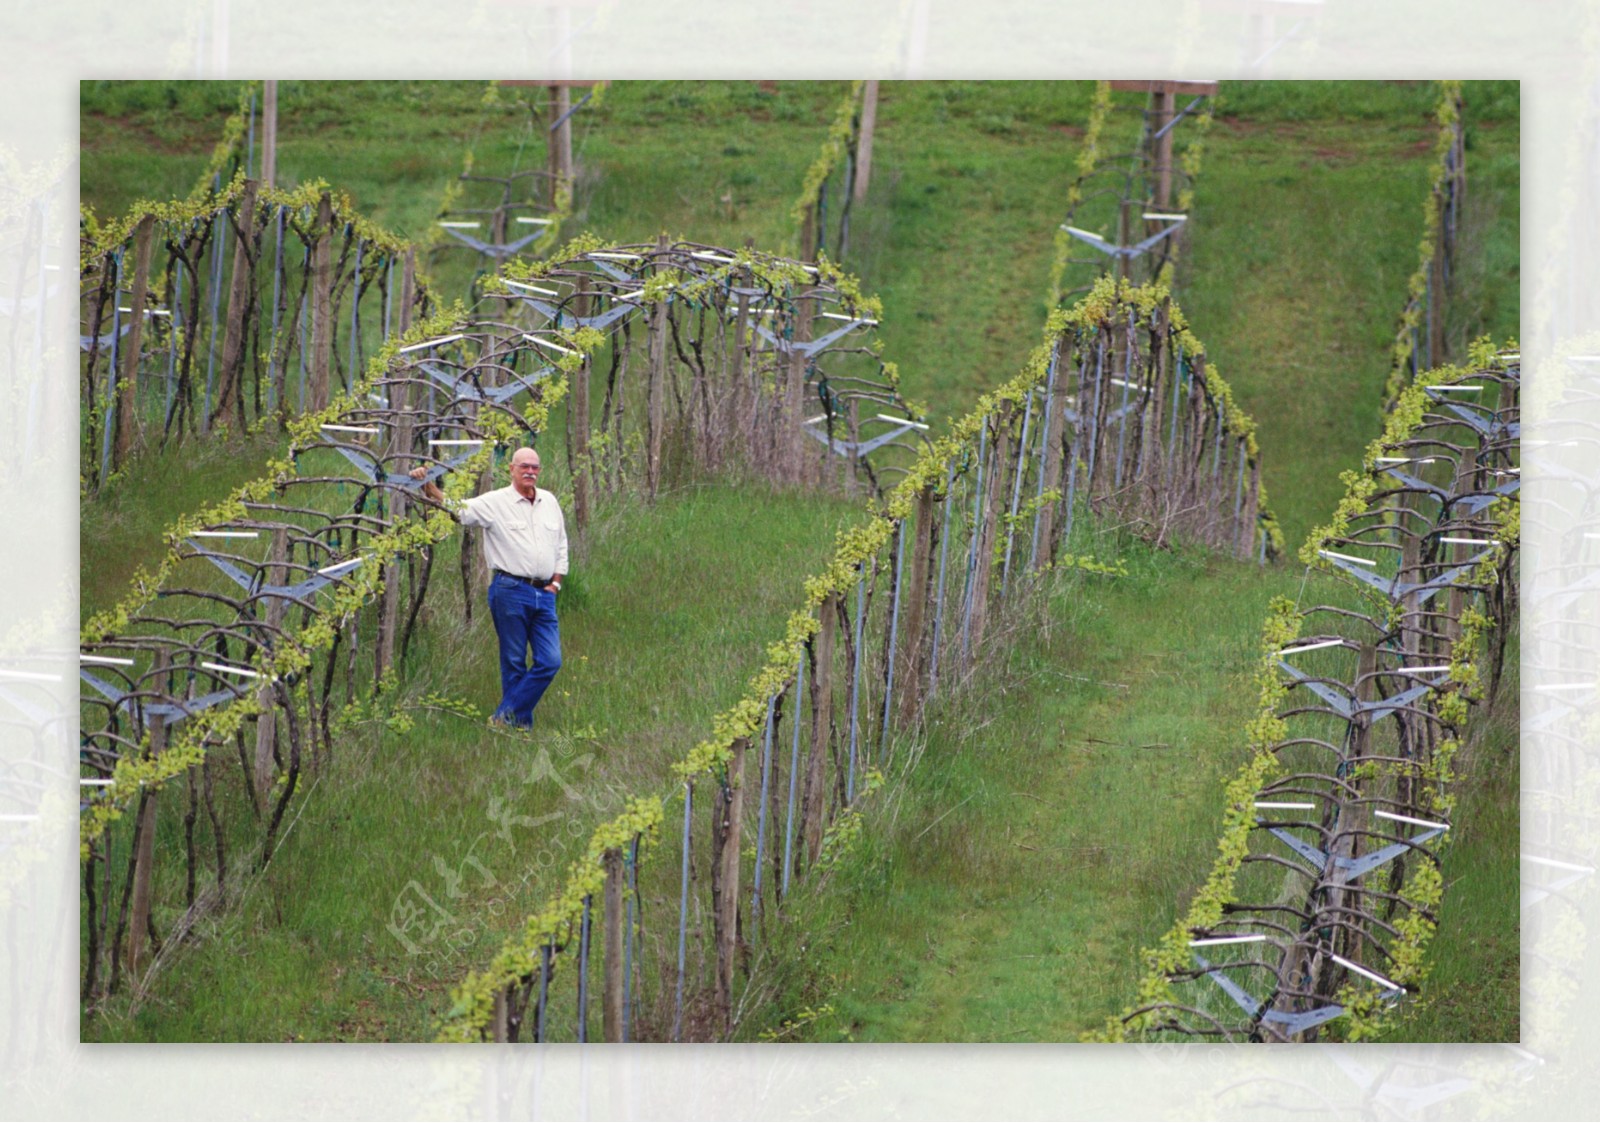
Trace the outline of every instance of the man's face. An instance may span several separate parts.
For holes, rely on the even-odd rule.
[[[536,486],[540,468],[540,462],[537,456],[519,458],[513,461],[511,468],[511,474],[513,483],[523,490],[530,489]]]

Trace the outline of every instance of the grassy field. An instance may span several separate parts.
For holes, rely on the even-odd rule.
[[[1238,758],[1239,674],[1255,644],[1268,595],[1297,589],[1299,577],[1108,538],[1081,547],[1128,560],[1128,578],[1064,578],[965,692],[946,700],[915,773],[889,792],[859,851],[795,917],[792,960],[756,978],[766,1002],[741,1030],[751,1038],[808,1005],[834,1011],[785,1035],[818,1040],[1065,1040],[1129,999],[1140,946],[1162,932],[1210,863],[1221,787]],[[648,790],[737,691],[852,508],[825,498],[713,482],[675,493],[655,511],[619,506],[584,546],[563,604],[567,667],[539,713],[580,801],[575,813],[557,783],[528,784],[530,746],[425,708],[402,736],[374,714],[349,729],[349,747],[322,773],[277,861],[172,964],[142,1006],[114,1005],[84,1029],[101,1040],[415,1039],[427,1035],[448,983],[481,962],[550,884],[550,872],[616,793]],[[1179,294],[1193,326],[1260,425],[1266,480],[1292,546],[1332,507],[1338,477],[1375,433],[1389,338],[1415,258],[1431,149],[1431,87],[1411,84],[1229,84],[1209,137]],[[853,217],[850,267],[884,300],[885,357],[900,363],[907,393],[943,420],[1016,371],[1039,334],[1050,251],[1092,91],[1087,83],[884,83],[872,191]],[[639,83],[619,83],[575,119],[580,191],[575,222],[619,242],[667,233],[713,243],[774,245],[791,234],[790,207],[846,83]],[[280,180],[329,179],[375,219],[407,235],[425,232],[468,147],[489,175],[543,164],[539,128],[509,95],[485,106],[482,83],[282,84]],[[1456,848],[1463,912],[1448,898],[1436,1003],[1401,1031],[1450,1040],[1514,1037],[1515,1009],[1481,1003],[1482,979],[1515,977],[1514,818],[1499,813],[1516,778],[1504,764],[1474,772],[1465,806],[1483,808],[1483,833]],[[83,84],[83,199],[108,215],[138,198],[187,193],[238,94],[231,83]],[[264,437],[152,460],[82,511],[84,610],[118,598],[134,563],[154,559],[160,527],[257,472],[275,443]],[[1515,330],[1516,113],[1514,84],[1468,84],[1471,257],[1484,263],[1469,295],[1497,336]],[[443,580],[399,698],[436,692],[493,705],[493,663],[456,654],[492,648],[483,613],[463,632],[458,588]],[[411,954],[383,929],[390,907],[413,879],[439,895],[470,852],[495,878],[461,885],[472,936]],[[548,866],[498,834],[490,814],[514,795],[563,814]],[[711,576],[663,588],[661,577],[708,543],[720,562]],[[470,255],[449,249],[434,262],[441,293],[464,292]],[[1483,909],[1508,922],[1484,941]],[[1153,832],[1144,823],[1152,805],[1172,809]]]
[[[890,828],[873,838],[808,920],[804,953],[766,982],[774,996],[768,1026],[789,1021],[796,1010],[830,1010],[784,1033],[803,1040],[1064,1040],[1095,1027],[1133,996],[1139,953],[1168,928],[1211,864],[1223,785],[1237,767],[1248,695],[1239,676],[1256,642],[1267,598],[1301,593],[1298,571],[1258,574],[1226,562],[1180,557],[1135,563],[1133,577],[1052,594],[1046,629],[1026,628],[993,679],[941,713]],[[1197,332],[1260,426],[1266,481],[1292,547],[1329,514],[1343,488],[1338,479],[1376,434],[1390,338],[1410,274],[1432,147],[1430,88],[1404,85],[1317,90],[1266,88],[1226,97],[1208,140],[1189,258],[1180,264],[1180,296]],[[1463,814],[1478,825],[1450,857],[1462,894],[1446,900],[1432,1000],[1390,1031],[1394,1040],[1504,1040],[1516,1038],[1516,887],[1515,760],[1505,741],[1517,708],[1512,687],[1463,784]],[[1468,133],[1471,180],[1456,333],[1516,334],[1516,116],[1503,87],[1468,86],[1468,104],[1491,115]]]
[[[481,606],[464,625],[454,546],[440,550],[424,623],[398,695],[340,732],[334,758],[317,773],[283,845],[264,875],[247,878],[239,901],[202,924],[200,940],[176,953],[149,1000],[134,1007],[119,1001],[83,1024],[86,1040],[426,1040],[450,985],[488,956],[519,917],[537,905],[598,820],[618,808],[621,795],[657,789],[667,769],[742,691],[745,678],[802,594],[800,580],[830,553],[835,528],[854,515],[854,503],[725,483],[674,491],[650,511],[624,506],[605,511],[577,552],[561,601],[564,666],[539,710],[535,737],[489,732],[477,718],[422,704],[428,694],[472,704],[485,716],[499,697],[493,628]],[[462,919],[470,938],[442,937],[413,951],[384,928],[413,881]],[[176,813],[163,816],[158,843],[166,853],[182,852]],[[414,729],[396,730],[386,719],[399,712],[416,719]],[[716,553],[717,571],[696,573],[705,549]],[[458,901],[443,870],[465,876]],[[506,818],[514,814],[541,824],[536,832]]]

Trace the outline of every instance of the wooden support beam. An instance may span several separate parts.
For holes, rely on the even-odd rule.
[[[264,186],[271,188],[275,186],[277,133],[278,82],[273,80],[263,80],[262,166],[261,181]]]
[[[740,855],[745,761],[749,744],[748,738],[738,738],[732,744],[726,785],[719,793],[713,808],[712,866],[713,933],[716,949],[715,1006],[724,1034],[732,1030],[732,991],[738,941],[738,909],[740,890]]]
[[[243,379],[244,375],[246,328],[254,302],[253,283],[254,256],[252,238],[258,183],[254,180],[245,180],[239,204],[234,254],[226,315],[219,394],[215,417],[224,417],[230,409],[237,407],[241,431],[245,427]]]
[[[832,668],[840,593],[829,593],[819,607],[819,630],[813,641],[815,668],[811,678],[812,726],[802,801],[802,836],[806,854],[812,863],[820,856],[825,808],[829,792],[825,783],[825,767],[828,756],[832,724]]]
[[[318,203],[311,267],[312,345],[307,412],[314,412],[326,408],[329,402],[332,351],[333,313],[331,297],[333,282],[332,248],[334,239],[331,197],[324,191]]]
[[[257,810],[264,814],[271,806],[271,790],[273,785],[277,714],[275,688],[269,683],[257,690],[257,699],[261,706],[256,725],[253,778]],[[264,576],[264,582],[275,585],[288,584],[288,529],[278,528],[272,532],[268,564]],[[264,620],[270,634],[281,628],[287,609],[287,602],[278,596],[265,599]]]
[[[153,242],[154,216],[146,214],[139,222],[134,233],[134,268],[129,329],[125,338],[120,356],[122,369],[118,374],[112,466],[116,468],[124,464],[132,449],[136,420],[138,377],[138,365],[143,344],[142,336],[148,297],[150,264]],[[114,291],[111,299],[118,299]]]
[[[915,512],[914,543],[908,583],[902,588],[907,608],[900,660],[902,672],[898,682],[899,700],[898,715],[902,725],[911,722],[920,704],[922,692],[925,611],[928,603],[927,591],[936,539],[936,516],[937,506],[933,485],[927,485],[919,492]]]
[[[646,490],[651,503],[656,499],[661,482],[661,462],[665,422],[664,417],[665,384],[668,376],[667,365],[668,303],[665,299],[654,302],[649,311],[648,341],[649,357],[647,397],[647,431]],[[665,250],[669,244],[666,235],[659,235],[656,242],[657,250]]]
[[[878,80],[869,80],[864,83],[861,114],[854,166],[853,201],[862,202],[868,193],[879,88]]]
[[[603,854],[605,877],[603,898],[604,956],[602,981],[603,1035],[606,1042],[622,1042],[627,1037],[624,1022],[624,989],[625,893],[622,851],[614,847]]]
[[[136,977],[144,965],[151,911],[157,804],[158,792],[146,791],[141,793],[137,815],[137,838],[133,877],[131,912],[126,961],[130,975]],[[166,718],[152,714],[146,723],[149,736],[148,755],[150,759],[158,758],[166,746],[167,736]],[[156,655],[155,671],[159,675],[167,669],[167,655],[162,651]]]
[[[570,441],[573,484],[574,523],[577,534],[582,535],[589,522],[592,471],[590,445],[590,401],[591,357],[586,353],[581,364],[570,376],[570,397],[567,419]],[[575,313],[582,319],[592,315],[591,281],[585,274],[577,281]]]

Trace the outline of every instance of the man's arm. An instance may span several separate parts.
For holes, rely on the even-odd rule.
[[[410,471],[410,476],[421,482],[421,490],[426,499],[444,506],[445,496],[441,489],[431,480],[425,478],[428,470],[426,466],[418,466]]]
[[[560,517],[559,528],[559,536],[556,543],[556,554],[555,573],[550,584],[546,587],[548,591],[559,592],[562,581],[566,575],[569,566],[568,547],[564,516]],[[554,496],[550,494],[550,501],[555,502]],[[556,510],[560,511],[558,502]]]

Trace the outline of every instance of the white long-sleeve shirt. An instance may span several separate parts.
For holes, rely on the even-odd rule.
[[[551,492],[538,487],[534,501],[527,500],[511,485],[462,501],[458,510],[462,525],[483,527],[485,558],[491,567],[514,575],[547,581],[554,576],[568,573],[568,545],[563,513],[558,501]]]

